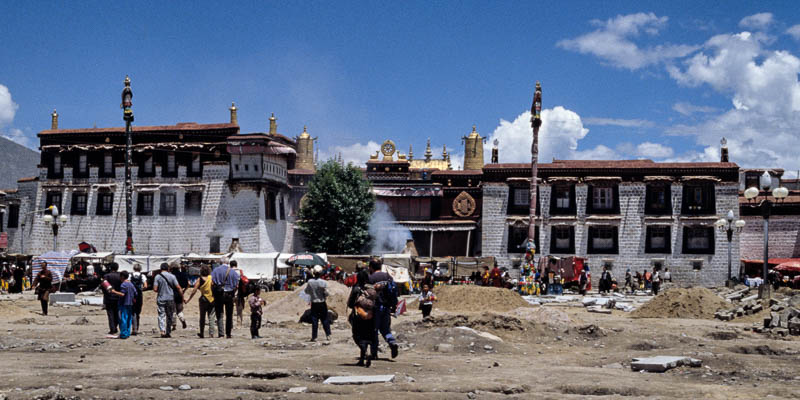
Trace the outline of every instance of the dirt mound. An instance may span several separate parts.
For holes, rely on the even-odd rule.
[[[705,288],[696,287],[687,289],[681,288],[668,289],[629,314],[633,318],[679,318],[702,319],[712,319],[717,310],[730,307],[730,303],[718,296],[710,290]]]
[[[437,309],[453,312],[504,312],[513,310],[520,307],[532,307],[519,294],[508,289],[467,285],[460,286],[446,285],[435,289],[435,294],[438,299],[434,306]]]
[[[310,307],[308,303],[298,295],[303,294],[307,284],[305,284],[287,295],[282,297],[265,307],[263,315],[265,319],[275,321],[285,321],[292,320],[297,321],[304,311]],[[329,296],[327,302],[328,309],[332,309],[340,316],[346,316],[346,305],[347,299],[350,293],[350,288],[340,283],[333,281],[326,281],[327,283]]]
[[[24,317],[32,315],[32,313],[25,309],[16,305],[11,301],[0,301],[0,317]]]

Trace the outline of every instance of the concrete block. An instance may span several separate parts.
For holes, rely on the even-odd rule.
[[[75,303],[75,294],[67,292],[57,292],[55,293],[51,293],[49,298],[50,304],[63,303]]]
[[[666,356],[655,356],[657,357],[637,358],[632,359],[631,368],[635,371],[643,370],[649,372],[663,372],[669,369],[675,368],[683,365],[687,365],[693,367],[699,367],[703,364],[701,360],[688,357]]]
[[[382,383],[386,383],[393,382],[396,375],[393,374],[389,375],[382,375],[360,376],[335,376],[327,378],[323,383],[326,384],[342,385],[351,384],[363,384]]]
[[[589,312],[607,314],[612,314],[612,310],[611,309],[603,308],[602,306],[598,306],[594,305],[596,306],[591,306],[587,307],[587,311]]]
[[[751,309],[751,310],[753,313],[757,313],[761,311],[763,308],[761,304],[760,303],[756,303]]]
[[[776,328],[780,326],[780,322],[781,318],[779,314],[775,312],[771,312],[770,315],[770,322],[768,327],[771,328]]]

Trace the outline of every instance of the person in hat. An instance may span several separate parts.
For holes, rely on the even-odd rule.
[[[321,277],[324,269],[320,266],[315,266],[312,271],[312,278],[308,281],[304,292],[310,297],[311,307],[312,333],[311,342],[317,341],[318,325],[321,320],[326,336],[326,341],[330,340],[331,331],[326,300],[329,294],[327,288],[327,283]]]

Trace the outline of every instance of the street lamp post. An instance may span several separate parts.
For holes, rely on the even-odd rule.
[[[55,206],[51,206],[47,208],[50,210],[50,214],[43,215],[43,220],[46,224],[50,225],[53,233],[53,251],[57,251],[57,239],[59,228],[67,223],[68,219],[66,215],[59,215],[59,209]]]
[[[134,120],[134,116],[131,109],[132,105],[132,91],[130,87],[131,81],[127,75],[124,82],[125,86],[122,92],[122,98],[123,118],[126,124],[125,173],[124,190],[125,188],[126,216],[126,231],[125,254],[133,253],[132,224],[132,192],[131,171],[132,131],[131,124]]]
[[[722,231],[726,232],[728,244],[728,271],[726,285],[730,287],[733,287],[732,272],[732,240],[734,231],[741,232],[746,223],[743,219],[735,220],[735,215],[733,210],[729,210],[725,217],[716,221],[715,225]]]
[[[768,258],[769,219],[773,203],[768,196],[769,191],[772,187],[772,178],[766,170],[759,180],[759,184],[760,188],[753,187],[746,189],[744,193],[745,197],[748,201],[755,201],[763,191],[763,198],[759,204],[763,220],[764,241],[763,248],[764,250],[762,276],[763,282],[759,289],[759,294],[762,299],[770,298],[769,285],[767,281],[768,269]],[[777,201],[781,201],[787,197],[789,193],[787,188],[778,186],[772,190],[772,197]]]

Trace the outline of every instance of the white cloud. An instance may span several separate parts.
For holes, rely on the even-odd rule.
[[[623,119],[601,118],[584,118],[583,120],[586,125],[609,126],[632,127],[651,127],[655,125],[652,121],[645,120],[641,119]]]
[[[10,128],[7,132],[0,132],[0,136],[32,149],[36,149],[36,144],[32,138],[25,134],[22,130],[14,128]]]
[[[759,13],[745,17],[739,22],[739,26],[747,29],[762,30],[768,27],[773,21],[773,13],[764,12],[766,13]]]
[[[689,116],[695,113],[710,113],[719,111],[719,109],[714,107],[708,106],[700,106],[685,102],[678,102],[673,105],[672,109],[677,112],[685,116]]]
[[[800,137],[800,59],[788,51],[770,50],[764,47],[772,42],[762,35],[743,32],[738,34],[717,35],[707,41],[702,51],[682,63],[682,67],[669,68],[670,75],[680,84],[695,87],[707,84],[716,91],[730,98],[732,106],[728,111],[713,117],[697,125],[681,125],[673,127],[668,133],[687,135],[694,135],[697,143],[704,147],[702,152],[687,155],[708,161],[718,160],[719,139],[727,136],[731,160],[745,167],[781,167],[791,171],[800,168],[800,161],[796,155],[796,147]]]
[[[338,145],[330,146],[325,149],[320,151],[318,162],[323,163],[330,159],[337,158],[340,154],[345,163],[352,163],[358,166],[363,166],[370,156],[374,154],[381,149],[381,145],[373,141],[369,141],[365,144],[359,143],[355,143],[348,145]]]
[[[577,150],[572,152],[570,157],[571,159],[592,160],[615,160],[623,158],[618,152],[604,145],[598,145],[594,148],[585,150]]]
[[[790,35],[791,36],[796,40],[800,41],[800,24],[798,24],[791,27],[786,30],[786,34]]]
[[[13,102],[10,92],[6,86],[0,84],[0,126],[7,125],[13,121],[18,105]]]
[[[662,159],[667,158],[672,156],[674,152],[672,148],[661,144],[649,142],[645,142],[638,145],[635,150],[635,155],[642,157],[654,159]]]
[[[631,39],[639,36],[641,32],[651,35],[656,35],[667,25],[668,17],[659,17],[652,13],[638,13],[626,15],[619,15],[605,21],[593,20],[592,24],[598,26],[596,30],[573,39],[560,40],[557,45],[565,49],[576,51],[582,54],[591,54],[616,67],[635,70],[664,61],[685,56],[698,48],[696,46],[667,44],[641,48],[635,43]]]
[[[579,115],[558,105],[552,109],[546,109],[542,111],[542,125],[539,132],[539,161],[544,162],[549,162],[554,158],[567,159],[572,158],[578,148],[578,141],[582,139],[588,134],[589,130],[584,127]],[[488,138],[487,143],[491,144],[496,139],[498,140],[499,160],[502,163],[530,162],[531,156],[532,132],[530,121],[531,113],[527,111],[521,114],[511,122],[501,119],[499,125]],[[489,161],[491,146],[485,146],[485,160]]]

